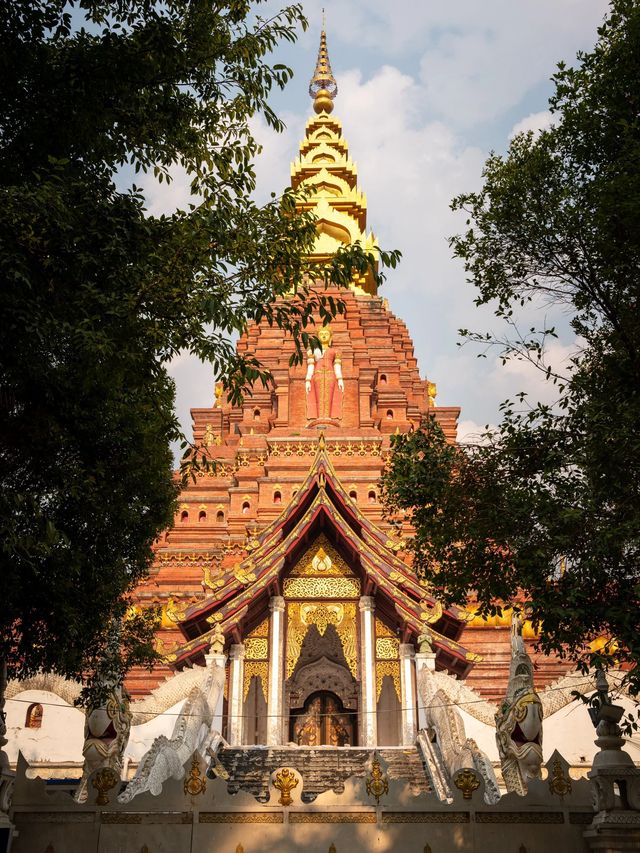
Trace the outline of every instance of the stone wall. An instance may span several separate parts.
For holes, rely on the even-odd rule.
[[[109,802],[99,807],[92,788],[89,805],[75,805],[68,790],[55,790],[41,780],[26,779],[26,762],[20,761],[15,792],[13,819],[18,831],[12,850],[16,853],[149,853],[262,853],[266,851],[324,853],[352,853],[359,851],[388,851],[448,853],[491,851],[495,853],[533,853],[553,849],[568,853],[584,853],[583,831],[593,818],[589,783],[585,780],[570,780],[571,790],[560,796],[548,782],[562,772],[566,783],[566,764],[555,754],[548,767],[549,779],[532,784],[527,798],[507,795],[495,806],[484,805],[482,784],[461,785],[451,805],[440,804],[435,797],[397,775],[403,761],[403,750],[386,750],[379,755],[380,767],[388,789],[380,794],[379,803],[367,789],[374,753],[370,753],[363,775],[351,776],[337,786],[340,793],[330,790],[318,794],[311,803],[304,804],[305,781],[295,769],[295,760],[289,762],[298,781],[291,793],[291,806],[282,806],[283,794],[273,786],[278,772],[271,772],[266,801],[262,803],[244,789],[232,795],[224,778],[206,779],[204,792],[193,795],[185,793],[184,782],[169,781],[158,798],[145,793],[124,807],[116,803],[115,789],[107,792]],[[339,762],[348,750],[318,750],[324,763]],[[287,760],[286,751],[279,750],[278,760]],[[189,780],[190,761],[185,769]]]

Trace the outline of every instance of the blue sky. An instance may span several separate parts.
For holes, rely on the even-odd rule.
[[[499,329],[490,311],[473,306],[474,288],[466,282],[461,264],[453,259],[446,239],[463,227],[448,208],[455,194],[480,187],[482,166],[490,150],[505,152],[513,130],[542,127],[548,122],[547,101],[553,89],[549,79],[560,59],[574,64],[576,51],[591,49],[608,4],[602,0],[482,0],[324,0],[329,54],[339,90],[334,113],[341,121],[368,205],[368,223],[382,247],[401,249],[404,258],[399,269],[390,274],[383,290],[392,311],[406,322],[413,338],[421,372],[437,383],[440,405],[460,405],[463,436],[497,421],[499,402],[521,390],[550,402],[554,396],[528,364],[512,363],[504,369],[493,355],[481,360],[470,346],[457,348],[458,328]],[[284,93],[275,93],[272,103],[288,127],[278,136],[257,119],[253,128],[264,149],[257,165],[260,197],[288,184],[290,162],[295,156],[312,105],[306,90],[315,64],[322,19],[322,2],[307,2],[304,9],[311,25],[295,45],[279,49],[273,60],[290,65],[296,74]],[[178,390],[178,411],[185,428],[189,427],[188,409],[213,403],[211,368],[185,356],[176,359],[171,368]],[[145,188],[152,213],[185,204],[185,188],[178,180],[169,187],[148,182]],[[559,365],[571,350],[572,340],[568,336],[554,344],[549,358]],[[277,5],[269,1],[261,13]]]

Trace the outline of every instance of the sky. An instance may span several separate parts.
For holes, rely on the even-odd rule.
[[[361,0],[324,0],[329,56],[339,89],[333,114],[341,120],[351,156],[357,165],[359,186],[368,199],[368,224],[383,249],[399,249],[404,257],[398,269],[391,272],[380,293],[388,299],[391,311],[406,322],[413,340],[421,374],[438,383],[438,404],[461,406],[460,437],[475,436],[486,424],[498,424],[500,402],[524,390],[532,398],[552,402],[554,392],[531,365],[515,361],[503,367],[494,352],[478,359],[479,350],[469,344],[459,348],[459,328],[501,331],[490,309],[474,307],[474,286],[467,282],[462,263],[453,258],[447,238],[463,229],[464,223],[448,206],[455,195],[481,188],[483,165],[490,151],[505,152],[514,133],[549,125],[548,99],[554,89],[550,79],[560,59],[574,65],[577,51],[592,49],[608,5],[604,0]],[[259,199],[288,185],[291,166],[313,106],[306,90],[316,62],[323,2],[303,3],[310,26],[296,43],[277,50],[273,60],[291,66],[295,76],[283,93],[275,93],[271,103],[287,126],[282,134],[273,133],[259,117],[252,127],[264,149],[257,163]],[[213,378],[211,368],[188,356],[179,356],[170,366],[176,383],[178,415],[190,436],[189,408],[213,405]],[[149,177],[145,188],[150,212],[159,213],[185,205],[186,187],[178,180],[169,186],[154,184]],[[560,367],[574,347],[565,323],[562,337],[551,346],[550,361]],[[260,13],[278,7],[269,0]]]

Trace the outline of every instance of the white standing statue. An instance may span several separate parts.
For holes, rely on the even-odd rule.
[[[83,754],[84,758],[83,774],[78,788],[74,796],[77,802],[83,803],[87,801],[89,777],[97,770],[108,769],[114,771],[114,781],[119,780],[122,770],[124,752],[128,742],[132,718],[128,694],[123,686],[118,686],[111,689],[104,704],[94,708],[87,709],[85,721]]]
[[[541,701],[534,687],[532,662],[526,651],[522,634],[522,623],[518,614],[512,614],[511,637],[511,664],[506,696],[496,715],[496,738],[504,781],[508,791],[524,796],[527,792],[527,778],[539,778],[543,759],[542,746],[542,728],[543,710]]]

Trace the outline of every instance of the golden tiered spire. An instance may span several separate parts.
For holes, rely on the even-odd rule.
[[[309,94],[314,100],[314,110],[318,115],[322,112],[331,113],[333,109],[333,102],[338,92],[337,84],[333,75],[329,59],[325,32],[323,27],[320,38],[320,43],[316,67],[309,86]]]
[[[338,88],[330,66],[326,42],[326,32],[322,30],[317,65],[308,90],[314,101],[314,110],[318,114],[307,122],[305,137],[301,142],[299,158],[291,166],[291,181],[293,188],[303,187],[308,191],[299,203],[300,208],[313,210],[316,216],[317,235],[312,256],[318,260],[328,259],[343,245],[359,243],[365,251],[377,257],[376,240],[372,232],[366,233],[366,196],[357,188],[357,173],[355,165],[349,157],[347,144],[342,135],[342,124],[330,114]],[[377,291],[374,276],[370,272],[352,284],[357,292],[375,295]]]

